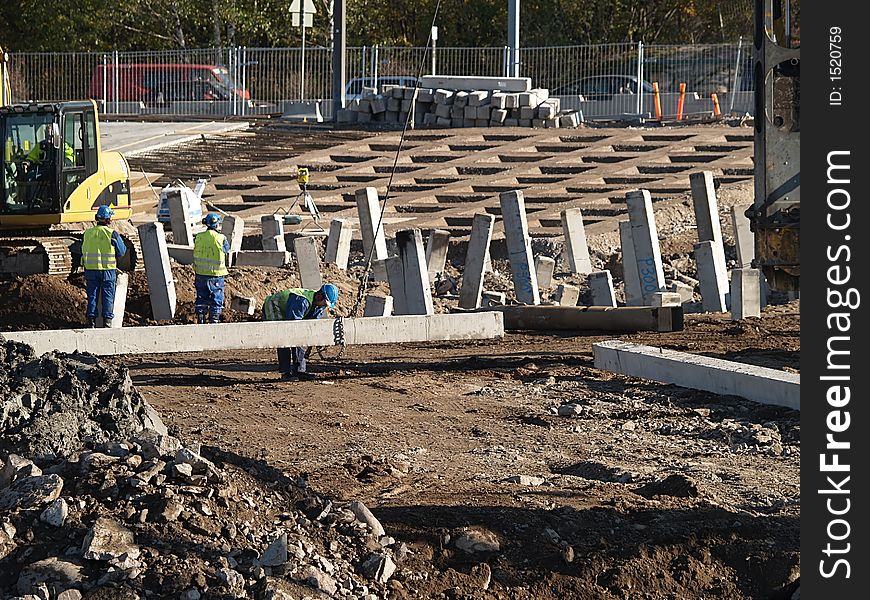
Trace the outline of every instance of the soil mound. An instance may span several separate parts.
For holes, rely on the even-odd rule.
[[[0,408],[0,454],[13,454],[26,456],[36,460],[47,460],[69,456],[89,443],[103,443],[124,439],[146,428],[165,432],[166,428],[158,415],[133,386],[127,368],[102,362],[91,356],[50,353],[36,358],[30,346],[5,340],[0,335]]]

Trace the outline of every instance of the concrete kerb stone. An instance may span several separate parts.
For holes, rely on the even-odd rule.
[[[397,231],[396,238],[399,257],[401,263],[407,313],[422,315],[434,313],[434,308],[422,240],[422,232],[418,229]]]
[[[129,277],[127,273],[118,270],[116,277],[116,286],[114,298],[112,328],[122,328],[129,285]],[[102,300],[100,299],[97,304],[98,315],[97,322],[97,327],[103,327],[104,323],[102,313]]]
[[[641,282],[637,263],[634,252],[634,244],[632,239],[631,224],[628,220],[619,223],[619,230],[623,261],[624,288],[627,306],[643,306],[644,304],[641,289]]]
[[[175,244],[167,244],[167,249],[169,256],[179,264],[188,265],[193,264],[193,258],[194,246],[186,246]]]
[[[322,279],[319,252],[319,240],[313,237],[297,237],[293,242],[302,287],[306,289],[319,289],[322,284]]]
[[[170,221],[174,243],[181,246],[192,246],[194,241],[192,225],[188,219],[188,215],[185,206],[184,199],[181,193],[177,193],[168,195],[167,203],[170,213]]]
[[[355,190],[355,196],[358,212],[364,255],[371,258],[372,262],[386,260],[388,256],[386,241],[383,225],[380,221],[381,209],[377,189],[372,187]]]
[[[690,184],[699,242],[711,241],[722,245],[722,234],[714,183],[713,175],[709,170],[690,174]]]
[[[727,308],[725,300],[725,296],[728,291],[727,273],[724,266],[725,265],[724,252],[721,245],[711,241],[695,244],[694,251],[702,297],[702,304],[704,312],[725,312]]]
[[[587,274],[592,272],[592,268],[581,208],[576,208],[561,210],[561,221],[565,245],[564,252],[567,259],[568,272],[578,274]]]
[[[629,191],[625,196],[631,225],[631,234],[634,250],[634,256],[639,275],[644,305],[651,305],[653,294],[664,289],[665,281],[660,248],[650,192],[646,190]]]
[[[245,266],[267,266],[280,267],[289,263],[291,254],[286,251],[241,251],[233,254],[233,265],[238,267]]]
[[[445,268],[449,246],[450,236],[449,231],[436,229],[429,234],[426,246],[426,258],[427,270],[430,283],[434,282],[436,275],[443,272]]]
[[[576,306],[579,299],[580,291],[578,287],[568,284],[560,284],[557,288],[553,295],[553,300],[558,304],[562,306]]]
[[[328,239],[324,258],[324,262],[337,265],[340,269],[346,270],[348,265],[353,231],[352,225],[343,219],[333,219],[330,223]]]
[[[466,254],[465,265],[462,277],[458,304],[460,308],[469,309],[478,308],[481,304],[481,296],[483,289],[484,276],[495,219],[494,215],[484,214],[476,214],[473,218],[469,242]]]
[[[500,206],[504,225],[506,242],[510,262],[516,297],[519,302],[530,305],[540,304],[540,297],[536,273],[533,267],[533,257],[524,200],[522,191],[517,190],[500,193]]]
[[[588,282],[591,292],[593,306],[603,306],[616,307],[617,303],[614,289],[612,276],[609,270],[589,273]]]
[[[694,389],[703,390],[722,395],[734,395],[765,404],[779,405],[796,410],[800,410],[800,375],[763,367],[659,348],[634,344],[617,340],[611,340],[593,345],[595,368]]]
[[[730,298],[731,302],[731,320],[740,320],[747,317],[761,317],[761,271],[757,269],[732,269],[731,274]]]
[[[230,244],[230,252],[233,253],[241,251],[244,234],[244,230],[245,222],[243,218],[232,215],[224,215],[223,222],[221,228],[222,234],[226,237]]]
[[[751,230],[750,220],[745,213],[752,205],[735,205],[730,208],[732,225],[739,266],[745,268],[749,268],[755,256],[754,239],[754,234]]]
[[[284,236],[283,217],[280,215],[265,215],[261,217],[262,237],[262,245],[263,251],[270,252],[284,252],[287,250]]]
[[[553,284],[553,276],[555,269],[555,259],[546,256],[540,255],[535,260],[535,271],[540,289],[547,289]]]
[[[334,319],[313,320],[227,323],[206,327],[195,325],[174,325],[126,328],[122,331],[111,329],[80,329],[22,332],[1,332],[6,339],[30,344],[38,355],[54,350],[67,353],[86,352],[102,356],[115,355],[257,349],[310,345],[315,346],[335,346]],[[360,318],[343,320],[346,345],[501,338],[504,334],[504,322],[501,313],[487,312],[470,314],[446,314]]]
[[[253,315],[257,306],[257,299],[253,297],[234,296],[231,298],[230,307],[231,309],[251,316]]]
[[[153,318],[157,321],[171,320],[175,317],[176,303],[176,292],[164,231],[163,224],[158,222],[140,224],[137,229],[139,234],[148,285]]]

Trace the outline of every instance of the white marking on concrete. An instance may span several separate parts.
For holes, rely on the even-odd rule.
[[[593,344],[594,364],[599,369],[710,392],[722,395],[734,395],[765,404],[772,404],[800,410],[800,375],[789,372],[659,348],[634,344],[617,340],[610,340]]]

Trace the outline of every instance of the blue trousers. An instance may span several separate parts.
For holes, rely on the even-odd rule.
[[[279,370],[282,374],[287,373],[294,374],[307,371],[307,366],[305,356],[308,347],[295,347],[291,348],[277,348]]]
[[[195,279],[196,298],[195,303],[195,314],[202,315],[210,314],[213,320],[219,318],[223,309],[225,276],[208,276],[196,274]]]
[[[102,315],[104,319],[110,319],[114,318],[113,310],[116,287],[116,270],[89,270],[85,269],[84,273],[87,295],[87,307],[86,316],[90,318],[94,318],[98,316],[97,304],[100,299],[102,303]]]

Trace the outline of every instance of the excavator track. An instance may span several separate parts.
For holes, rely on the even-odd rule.
[[[37,232],[22,230],[0,232],[0,276],[10,276],[40,274],[67,276],[80,269],[80,251],[83,231],[71,230],[42,230]],[[144,272],[144,264],[141,245],[137,230],[133,228],[126,228],[120,235],[128,249],[127,253],[119,262],[119,269],[129,272]]]
[[[3,269],[3,274],[30,274],[43,273],[51,275],[67,275],[72,271],[73,263],[73,257],[65,240],[53,237],[10,238],[0,238],[0,264],[7,264],[2,261],[7,261],[12,267]],[[37,270],[40,254],[42,258],[42,270]]]

